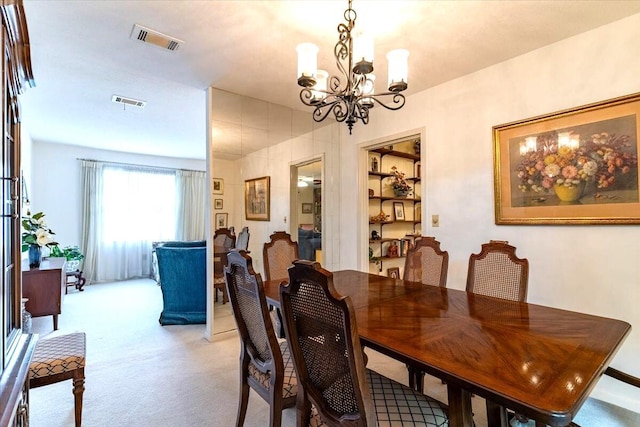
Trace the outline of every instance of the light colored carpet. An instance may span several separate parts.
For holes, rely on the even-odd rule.
[[[52,316],[33,318],[33,332],[43,337],[83,330],[87,335],[86,390],[84,396],[83,427],[137,426],[142,427],[170,426],[175,427],[213,426],[228,427],[235,425],[238,393],[238,364],[239,342],[229,304],[216,304],[215,336],[212,342],[203,339],[205,325],[159,326],[158,319],[162,306],[161,291],[154,281],[145,279],[87,286],[83,293],[70,289],[64,300],[58,331],[52,332]],[[30,390],[31,427],[58,427],[74,425],[74,411],[71,380]],[[584,427],[628,427],[640,425],[640,415],[631,413],[632,418],[618,418],[618,410],[603,417],[604,412],[589,400],[583,409],[590,416],[580,424]],[[406,384],[407,376],[404,365],[368,349],[369,367]],[[251,391],[245,427],[263,427],[268,425],[268,405]],[[438,379],[427,377],[425,387],[433,397],[446,402],[446,388]],[[486,427],[484,399],[473,397],[476,426]],[[282,427],[295,426],[295,408],[284,410]]]

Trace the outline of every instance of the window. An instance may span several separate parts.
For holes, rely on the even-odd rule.
[[[174,171],[149,171],[118,167],[105,167],[103,178],[103,197],[101,205],[103,212],[103,226],[100,240],[104,243],[167,240],[175,239],[176,233],[176,177]]]

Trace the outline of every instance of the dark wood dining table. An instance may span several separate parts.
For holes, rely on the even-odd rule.
[[[351,298],[355,311],[359,336],[364,345],[444,380],[447,386],[450,427],[473,426],[471,395],[475,393],[488,401],[488,426],[507,425],[501,407],[512,409],[535,420],[537,425],[566,426],[571,422],[630,331],[631,326],[623,321],[538,305],[488,297],[451,289],[394,279],[351,270],[333,272],[333,281],[338,292]],[[279,281],[266,281],[263,286],[269,303],[279,307]]]

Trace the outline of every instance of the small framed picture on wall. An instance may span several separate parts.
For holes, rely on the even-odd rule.
[[[215,199],[214,202],[214,208],[217,209],[223,209],[223,199]]]
[[[212,194],[220,194],[220,195],[224,194],[224,180],[220,178],[212,178]]]
[[[216,213],[215,215],[216,229],[224,228],[228,228],[228,213]]]
[[[302,203],[302,213],[305,214],[309,214],[313,213],[313,204],[311,203]]]

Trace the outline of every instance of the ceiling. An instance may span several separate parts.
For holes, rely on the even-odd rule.
[[[310,40],[320,47],[319,66],[334,72],[333,47],[337,39],[337,25],[343,21],[347,0],[196,1],[24,0],[36,87],[28,89],[22,98],[24,124],[34,140],[161,156],[201,159],[206,157],[206,90],[208,86],[302,110],[296,78],[297,65],[296,44]],[[565,38],[640,12],[640,1],[443,1],[400,1],[354,0],[353,7],[358,14],[356,28],[374,28],[376,73],[378,82],[386,82],[386,51],[401,47],[409,50],[409,95]],[[184,41],[177,51],[173,52],[129,38],[135,23]],[[144,109],[112,103],[113,94],[146,101]]]

